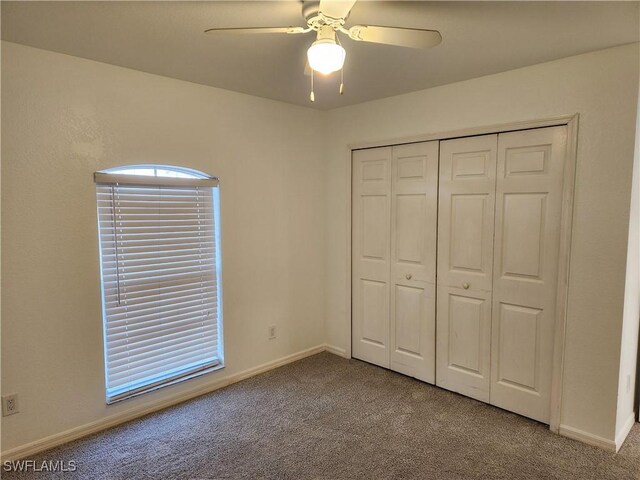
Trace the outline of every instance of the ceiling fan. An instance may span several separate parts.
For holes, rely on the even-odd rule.
[[[308,26],[272,27],[213,28],[205,31],[208,35],[231,34],[264,34],[268,33],[301,34],[316,32],[316,39],[310,46],[307,52],[307,65],[304,73],[311,76],[311,86],[310,101],[315,101],[313,86],[314,71],[325,75],[340,70],[342,74],[346,53],[337,34],[341,33],[356,41],[384,44],[413,48],[430,48],[439,44],[443,39],[438,31],[433,30],[371,25],[355,25],[345,29],[345,22],[357,0],[319,0],[319,1],[302,1],[302,14]],[[344,94],[343,76],[340,85],[340,94]]]

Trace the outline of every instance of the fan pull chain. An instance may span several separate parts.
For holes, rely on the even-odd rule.
[[[312,68],[311,73],[311,85],[310,100],[311,102],[315,102],[314,85],[314,71]]]
[[[344,94],[344,63],[340,71],[341,75],[341,77],[339,89],[339,94],[342,95]],[[342,47],[339,36],[338,36],[336,32],[335,39],[337,44],[341,47]]]

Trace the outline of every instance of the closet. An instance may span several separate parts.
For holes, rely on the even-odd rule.
[[[352,151],[352,356],[544,422],[549,422],[551,381],[564,171],[566,148],[566,126],[561,126]]]

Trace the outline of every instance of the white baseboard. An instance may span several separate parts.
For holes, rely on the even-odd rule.
[[[631,412],[631,413],[624,425],[621,431],[616,435],[615,442],[616,452],[619,451],[633,426],[635,422],[635,412]]]
[[[616,445],[616,441],[595,435],[573,427],[566,426],[561,424],[559,428],[559,434],[566,437],[594,446],[615,452],[617,451]]]
[[[136,408],[70,429],[5,451],[0,454],[0,461],[12,461],[27,457],[83,437],[118,425],[137,418],[169,407],[216,390],[307,357],[328,350],[327,346],[323,344],[281,358],[246,370],[213,382],[173,396],[155,404]]]
[[[348,358],[347,354],[345,349],[335,346],[329,344],[325,344],[325,348],[327,352],[346,358]]]

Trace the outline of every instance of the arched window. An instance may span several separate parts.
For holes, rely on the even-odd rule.
[[[135,175],[168,178],[181,178],[204,179],[214,178],[202,172],[195,170],[182,167],[162,165],[144,164],[139,164],[135,165],[131,165],[111,168],[102,171],[102,173],[113,174]]]
[[[99,239],[101,267],[106,391],[108,404],[223,367],[221,278],[218,179],[205,173],[181,167],[143,164],[118,167],[96,172]]]

